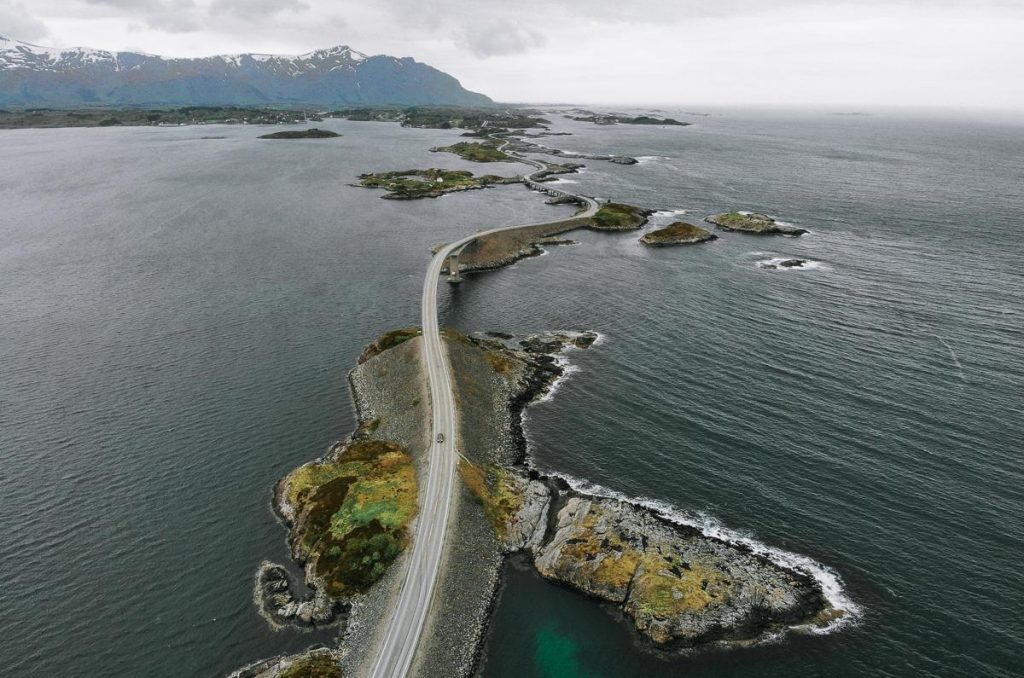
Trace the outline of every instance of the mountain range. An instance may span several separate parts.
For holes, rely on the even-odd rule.
[[[200,58],[168,58],[137,52],[114,52],[83,48],[48,48],[0,37],[0,106],[41,107],[229,105],[341,105],[364,104],[444,105],[474,106],[493,103],[487,96],[466,90],[454,77],[416,60],[383,55],[367,56],[343,45],[296,56],[253,54],[224,55]]]

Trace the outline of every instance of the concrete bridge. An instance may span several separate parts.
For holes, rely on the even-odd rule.
[[[545,194],[555,199],[571,200],[586,205],[588,210],[572,218],[585,218],[593,215],[599,207],[598,203],[591,198],[556,189],[534,178],[547,169],[544,164],[530,159],[520,158],[521,162],[534,166],[536,170],[524,177],[523,183],[531,189]],[[454,284],[461,282],[459,255],[470,244],[476,241],[479,237],[500,231],[506,231],[545,225],[541,224],[520,225],[490,230],[463,240],[448,253],[444,267],[448,271],[447,282]]]

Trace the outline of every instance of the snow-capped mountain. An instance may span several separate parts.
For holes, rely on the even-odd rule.
[[[225,55],[201,58],[167,58],[138,52],[113,52],[83,48],[58,49],[33,45],[0,37],[0,106],[66,107],[88,105],[256,105],[279,104],[430,104],[475,105],[491,103],[486,96],[465,90],[455,78],[416,60],[382,55],[368,56],[343,45],[295,56],[256,54]]]

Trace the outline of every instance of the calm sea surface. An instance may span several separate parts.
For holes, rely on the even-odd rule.
[[[571,136],[541,140],[562,149],[641,156],[633,168],[594,161],[568,187],[657,209],[656,225],[733,209],[762,210],[813,231],[800,239],[727,234],[705,246],[653,250],[638,245],[637,234],[578,234],[580,243],[444,290],[443,322],[468,330],[596,329],[604,337],[594,349],[569,355],[577,370],[527,416],[532,462],[545,471],[670,508],[681,518],[809,557],[859,611],[857,621],[827,636],[791,636],[758,648],[668,658],[649,652],[609,610],[510,562],[488,637],[482,674],[489,677],[606,676],[1015,676],[1024,672],[1024,270],[1024,126],[1011,121],[724,111],[702,118],[668,113],[697,123],[689,128],[601,127],[555,119]],[[348,185],[359,172],[434,166],[491,171],[427,149],[458,138],[458,131],[403,130],[391,124],[326,121],[344,137],[320,142],[259,142],[256,128],[220,127],[0,131],[0,565],[0,667],[10,676],[211,676],[260,657],[330,641],[330,633],[271,632],[251,603],[252,577],[261,559],[286,560],[284,533],[268,507],[275,480],[349,432],[355,423],[345,378],[362,347],[386,329],[418,323],[419,296],[430,245],[485,227],[569,214],[516,185],[428,201],[394,202]],[[758,263],[785,256],[813,261],[805,270],[765,270]]]

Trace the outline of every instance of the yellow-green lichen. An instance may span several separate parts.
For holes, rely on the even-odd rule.
[[[469,489],[479,501],[497,536],[501,539],[506,538],[509,525],[524,504],[523,483],[511,472],[501,467],[493,465],[479,466],[473,464],[462,458],[458,466],[461,477]]]

